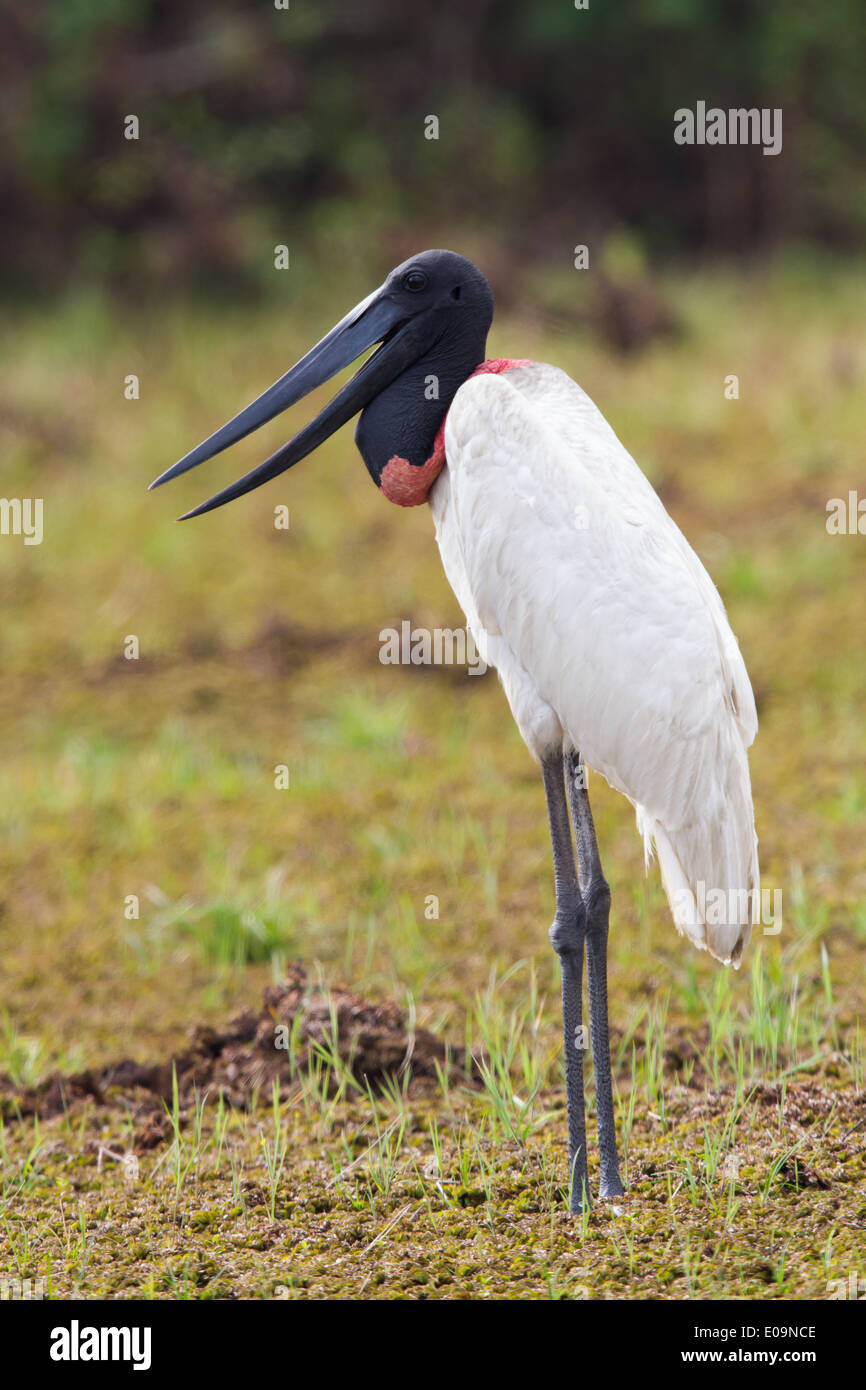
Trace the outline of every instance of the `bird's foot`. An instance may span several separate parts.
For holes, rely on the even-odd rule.
[[[625,1189],[617,1172],[611,1177],[607,1178],[603,1177],[601,1181],[599,1195],[600,1199],[614,1199],[625,1195]]]
[[[590,1198],[588,1184],[582,1180],[572,1188],[569,1201],[569,1215],[578,1216],[591,1211],[592,1205]]]

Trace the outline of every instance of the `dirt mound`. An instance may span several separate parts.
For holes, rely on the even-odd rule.
[[[409,1029],[405,1015],[392,1000],[374,1004],[343,986],[324,992],[311,987],[301,963],[290,966],[285,981],[265,989],[262,1009],[257,1015],[247,1010],[232,1017],[224,1031],[198,1026],[191,1030],[189,1047],[179,1055],[152,1065],[126,1059],[69,1076],[54,1072],[34,1087],[17,1088],[8,1076],[0,1076],[0,1113],[11,1119],[17,1116],[49,1118],[88,1098],[102,1105],[131,1104],[136,1118],[152,1120],[136,1134],[136,1146],[143,1148],[162,1139],[164,1102],[171,1102],[174,1067],[182,1109],[188,1107],[197,1093],[222,1091],[228,1103],[243,1106],[256,1090],[267,1100],[275,1077],[285,1089],[312,1065],[319,1065],[335,1051],[357,1079],[366,1079],[374,1090],[390,1078],[409,1076],[409,1093],[435,1081],[438,1069],[451,1073],[455,1081],[466,1081],[464,1049],[450,1046],[425,1028]],[[470,1058],[470,1075],[476,1072]]]

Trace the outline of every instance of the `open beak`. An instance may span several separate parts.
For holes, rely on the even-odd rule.
[[[339,372],[375,343],[382,344],[319,414],[269,459],[179,519],[188,519],[219,507],[260,486],[297,463],[357,413],[425,352],[436,336],[431,314],[424,312],[410,318],[388,298],[382,286],[348,313],[327,335],[269,389],[188,454],[162,473],[150,486],[154,488],[199,465],[260,427]]]

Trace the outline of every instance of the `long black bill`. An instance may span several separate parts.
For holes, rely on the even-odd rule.
[[[426,313],[406,321],[401,310],[382,295],[381,288],[359,304],[275,384],[220,429],[158,477],[150,486],[155,488],[202,463],[259,428],[339,372],[375,343],[382,345],[317,416],[269,459],[199,506],[184,514],[181,520],[203,514],[249,492],[296,464],[363,408],[426,350],[432,340],[432,325]]]

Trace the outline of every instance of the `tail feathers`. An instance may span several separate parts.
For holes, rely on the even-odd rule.
[[[743,953],[750,940],[752,923],[760,918],[760,876],[752,806],[747,775],[718,816],[671,832],[643,807],[637,807],[638,826],[643,834],[648,859],[655,848],[662,880],[677,930],[722,963],[738,967]]]

